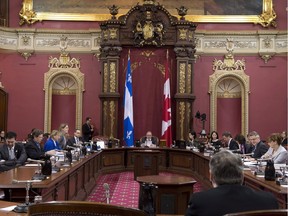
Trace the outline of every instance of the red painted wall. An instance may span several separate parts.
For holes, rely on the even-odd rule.
[[[225,131],[230,131],[233,137],[237,134],[241,133],[241,99],[239,98],[218,98],[217,101],[217,130],[221,138],[221,134]]]
[[[63,123],[68,124],[69,128],[69,134],[72,135],[75,129],[76,115],[76,95],[53,95],[52,97],[52,101],[51,126],[51,130],[55,130],[54,129],[58,130],[61,123],[62,124]]]
[[[44,119],[44,93],[43,89],[44,81],[44,73],[48,71],[48,61],[50,54],[36,54],[29,58],[27,62],[17,53],[2,53],[0,50],[0,70],[2,73],[2,83],[9,94],[8,119],[8,130],[15,130],[19,135],[19,139],[25,138],[32,128],[37,127],[43,129]],[[249,97],[249,129],[258,131],[263,138],[267,136],[272,132],[281,131],[287,128],[287,59],[283,56],[274,56],[267,64],[258,56],[243,56],[239,57],[235,56],[236,60],[244,58],[246,62],[246,72],[250,77],[251,93]],[[100,90],[101,77],[100,72],[100,64],[96,58],[91,54],[74,54],[72,52],[71,57],[81,58],[81,70],[85,75],[85,91],[83,94],[83,121],[86,116],[91,116],[96,128],[99,129],[100,123],[100,101],[98,97]],[[194,114],[198,110],[207,114],[206,130],[209,131],[209,112],[210,106],[208,90],[208,85],[209,77],[212,73],[212,63],[214,58],[223,59],[223,55],[219,56],[202,56],[197,61],[195,65],[195,88],[194,86],[196,98],[194,105]],[[11,28],[82,29],[97,28],[100,24],[96,22],[66,22],[48,21],[38,22],[30,26],[19,26],[19,13],[22,1],[10,0],[9,23]],[[277,28],[270,27],[267,29],[260,26],[248,23],[244,24],[199,24],[197,29],[214,30],[287,30],[287,20],[286,1],[280,0],[274,0],[275,8],[277,15]],[[194,119],[194,125],[197,132],[201,130],[202,123]],[[58,55],[53,54],[54,57]]]
[[[44,73],[48,72],[48,62],[50,54],[37,54],[32,56],[27,62],[17,53],[0,53],[0,70],[2,73],[2,83],[9,95],[8,114],[8,130],[13,130],[17,132],[19,139],[25,138],[32,128],[38,128],[43,129],[44,125],[44,100],[45,94],[43,90],[44,84]],[[87,116],[92,117],[92,121],[98,131],[100,122],[100,101],[98,97],[100,90],[101,76],[99,71],[100,65],[98,59],[91,54],[72,54],[71,57],[80,58],[81,60],[81,72],[85,74],[85,90],[83,93],[83,122]],[[54,58],[59,56],[52,54]]]
[[[271,132],[279,132],[287,128],[287,61],[286,56],[281,56],[273,57],[266,65],[260,57],[256,56],[245,56],[247,57],[239,56],[240,57],[235,56],[235,60],[244,58],[246,62],[246,73],[250,78],[249,112],[249,130],[257,130],[264,140]],[[196,99],[194,105],[195,114],[198,109],[202,113],[207,113],[206,130],[209,130],[210,118],[210,95],[208,94],[209,88],[209,75],[213,74],[212,67],[212,63],[214,58],[223,60],[223,56],[204,56],[197,60],[194,68],[195,88]],[[194,119],[195,125],[195,131],[201,131],[201,123]]]

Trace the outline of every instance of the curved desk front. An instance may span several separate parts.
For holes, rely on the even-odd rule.
[[[144,150],[140,148],[115,148],[113,149],[106,149],[92,154],[72,164],[72,167],[64,167],[59,173],[53,174],[48,179],[38,183],[33,183],[32,187],[33,191],[42,196],[43,201],[62,200],[85,200],[95,186],[97,178],[100,174],[134,170],[135,156],[135,150]],[[209,180],[209,163],[210,157],[205,156],[201,153],[185,150],[165,148],[156,148],[151,150],[159,151],[158,156],[158,166],[159,172],[168,172],[190,176],[201,183],[205,189],[212,187]],[[27,180],[32,178],[36,168],[32,167],[20,167],[6,172],[0,173],[0,188],[10,192],[9,201],[13,201],[20,202],[24,200],[25,196],[25,184],[12,184],[12,179],[21,180]],[[249,171],[245,171],[244,184],[257,190],[264,190],[273,193],[277,198],[281,208],[287,208],[287,188],[278,185],[274,182],[264,180],[264,178],[256,177]],[[31,192],[32,200],[35,194]]]

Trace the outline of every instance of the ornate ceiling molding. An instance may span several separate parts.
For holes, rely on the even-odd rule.
[[[27,60],[33,54],[40,52],[59,53],[59,48],[62,34],[67,38],[67,52],[72,53],[90,53],[96,56],[100,54],[100,40],[101,34],[100,29],[78,30],[62,30],[32,29],[17,29],[1,27],[0,30],[0,52],[18,52]],[[217,31],[197,30],[195,36],[197,44],[196,45],[196,57],[208,55],[222,54],[226,52],[226,39],[229,38],[233,39],[234,43],[234,54],[239,55],[258,55],[266,62],[274,56],[277,55],[286,55],[288,50],[287,31],[268,30],[246,31]]]

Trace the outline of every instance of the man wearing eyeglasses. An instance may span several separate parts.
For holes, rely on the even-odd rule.
[[[0,150],[0,171],[6,171],[22,165],[24,164],[27,158],[26,152],[24,146],[21,144],[16,142],[17,134],[11,131],[6,133],[6,140],[4,144]]]
[[[253,131],[249,133],[248,136],[250,142],[253,146],[252,157],[256,159],[259,158],[267,152],[269,148],[268,145],[267,145],[261,141],[260,136],[256,131]]]

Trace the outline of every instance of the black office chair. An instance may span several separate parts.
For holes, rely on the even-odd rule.
[[[96,216],[148,216],[145,212],[138,209],[129,208],[108,204],[91,202],[77,201],[51,201],[53,202],[40,203],[29,206],[28,211],[28,215],[33,216],[72,216],[87,216],[91,215]]]

